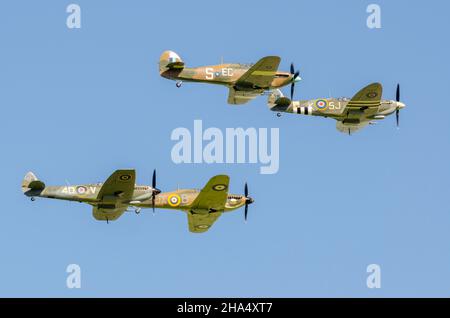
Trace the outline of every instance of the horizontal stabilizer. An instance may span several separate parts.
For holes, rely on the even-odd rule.
[[[275,89],[277,90],[272,91],[268,98],[268,105],[270,110],[275,111],[282,111],[282,112],[286,111],[289,106],[290,106],[292,102],[289,98],[285,97],[279,89]]]
[[[45,186],[45,183],[39,180],[38,179],[32,172],[28,172],[25,176],[22,182],[21,188],[24,193],[30,191],[30,190],[35,191],[40,191],[44,190]]]
[[[183,69],[185,65],[184,62],[172,62],[174,63],[170,63],[166,65],[166,68],[171,69]]]
[[[177,53],[176,53],[172,51],[164,51],[160,57],[159,64],[159,69],[160,73],[163,73],[169,70],[180,70],[180,71],[184,68],[185,64],[184,63]]]

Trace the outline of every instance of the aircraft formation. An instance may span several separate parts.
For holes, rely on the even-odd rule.
[[[248,206],[255,201],[248,195],[248,187],[245,183],[244,194],[229,194],[229,177],[225,175],[218,175],[211,178],[201,190],[193,189],[180,189],[169,192],[163,192],[156,187],[156,171],[153,172],[152,185],[136,185],[136,170],[126,169],[124,170],[117,170],[103,183],[93,183],[70,186],[48,186],[40,180],[31,172],[27,173],[22,182],[22,192],[34,201],[36,197],[72,201],[89,204],[93,207],[92,214],[96,220],[109,222],[117,220],[127,211],[139,214],[143,208],[152,208],[154,213],[156,208],[161,209],[180,210],[187,214],[189,230],[194,233],[202,233],[207,231],[222,214],[244,207],[244,217],[247,221]]]
[[[291,64],[289,73],[277,71],[282,58],[275,56],[267,56],[262,58],[254,64],[248,64],[232,63],[188,68],[178,54],[172,51],[166,51],[161,54],[159,65],[159,72],[162,77],[176,81],[176,85],[179,89],[183,82],[194,82],[221,85],[229,88],[228,103],[234,105],[242,105],[264,94],[269,93],[268,104],[270,110],[276,111],[279,118],[283,112],[337,119],[337,131],[351,134],[392,114],[396,114],[397,128],[399,124],[399,111],[407,106],[400,101],[400,85],[397,85],[396,100],[382,100],[383,89],[381,83],[373,83],[363,88],[352,98],[320,98],[309,100],[293,101],[294,92],[296,83],[301,81],[300,72],[295,70],[294,63]],[[290,98],[285,98],[280,88],[290,85]]]
[[[337,130],[349,135],[388,116],[395,114],[398,128],[400,111],[407,106],[400,101],[400,85],[397,86],[395,101],[382,99],[383,89],[381,83],[372,83],[362,89],[351,98],[321,98],[294,101],[295,84],[301,80],[299,71],[291,63],[289,72],[278,71],[281,60],[279,56],[267,56],[252,64],[232,63],[188,68],[178,54],[172,51],[164,51],[159,61],[159,74],[164,78],[176,81],[176,86],[180,88],[183,82],[194,82],[226,86],[228,90],[228,103],[234,105],[243,105],[261,95],[268,95],[268,105],[270,110],[276,112],[278,117],[285,113],[331,118],[337,121]],[[202,189],[180,189],[169,192],[163,192],[156,187],[156,171],[154,171],[151,185],[136,185],[136,171],[132,169],[117,170],[103,183],[94,183],[71,186],[48,186],[31,172],[27,173],[22,182],[22,192],[33,201],[38,197],[86,203],[92,206],[92,214],[96,220],[109,222],[117,220],[126,212],[140,213],[143,208],[177,210],[187,213],[189,230],[194,233],[205,233],[222,214],[244,207],[244,217],[247,221],[248,206],[255,201],[248,195],[248,187],[245,183],[244,194],[229,194],[229,178],[226,174],[212,177]],[[284,96],[280,88],[290,86],[290,98]]]

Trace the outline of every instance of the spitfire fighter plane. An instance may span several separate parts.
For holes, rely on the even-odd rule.
[[[117,170],[103,183],[87,184],[72,186],[47,186],[31,172],[27,173],[22,182],[22,190],[26,196],[31,197],[32,202],[37,197],[83,202],[93,206],[93,216],[96,220],[107,221],[107,222],[116,220],[126,211],[139,214],[142,208],[152,208],[154,213],[155,208],[178,210],[186,212],[190,231],[196,233],[206,232],[223,213],[233,211],[245,205],[245,220],[247,219],[248,205],[255,201],[248,195],[248,187],[245,183],[245,195],[234,195],[228,193],[229,177],[225,175],[218,175],[210,179],[203,189],[199,190],[193,189],[186,189],[162,193],[156,186],[156,172],[154,171],[151,186],[135,184],[135,170]]]
[[[276,90],[269,95],[268,104],[270,110],[278,112],[277,116],[281,116],[280,112],[292,113],[304,115],[327,117],[337,120],[337,129],[342,132],[350,134],[363,128],[370,124],[374,124],[376,120],[381,120],[395,112],[396,116],[397,128],[399,125],[399,118],[400,110],[406,107],[405,103],[400,102],[400,85],[397,86],[396,96],[396,100],[382,100],[382,85],[378,83],[373,83],[360,90],[352,99],[346,98],[323,98],[311,100],[292,101],[291,99],[284,97],[280,90]]]
[[[293,63],[291,65],[290,72],[279,72],[278,69],[280,62],[280,58],[276,56],[268,56],[261,59],[256,64],[224,64],[192,68],[187,68],[179,56],[174,51],[164,51],[160,58],[159,65],[160,75],[165,78],[177,81],[176,86],[181,88],[182,82],[197,82],[223,85],[229,88],[228,103],[236,105],[244,104],[270,90],[283,87],[290,84],[292,94],[293,94],[295,83],[301,80],[298,71],[295,71]]]

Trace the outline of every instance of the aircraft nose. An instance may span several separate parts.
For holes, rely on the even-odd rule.
[[[406,105],[404,104],[405,103],[399,102],[396,104],[398,105],[398,109],[402,109],[406,107]]]
[[[299,76],[296,78],[295,78],[294,82],[296,83],[301,81],[303,79]]]

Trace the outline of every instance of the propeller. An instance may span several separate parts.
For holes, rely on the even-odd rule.
[[[397,106],[396,113],[396,123],[398,129],[399,127],[399,120],[400,114],[400,110]],[[399,102],[400,102],[400,84],[397,85],[396,96],[396,101]]]
[[[297,69],[297,71],[295,71],[294,65],[295,64],[291,63],[290,68],[290,74],[292,75],[292,79],[290,93],[291,100],[293,100],[294,93],[295,87],[295,82],[298,77],[299,77],[300,73]]]
[[[248,195],[248,186],[246,182],[245,184],[244,193],[246,201],[245,202],[245,212],[244,217],[246,222],[247,221],[248,211],[248,205],[252,204],[255,201],[250,197]]]
[[[153,172],[152,181],[152,195],[151,199],[152,201],[152,205],[153,213],[155,213],[155,198],[160,192],[161,194],[161,189],[160,191],[157,187],[156,189],[156,168]]]

